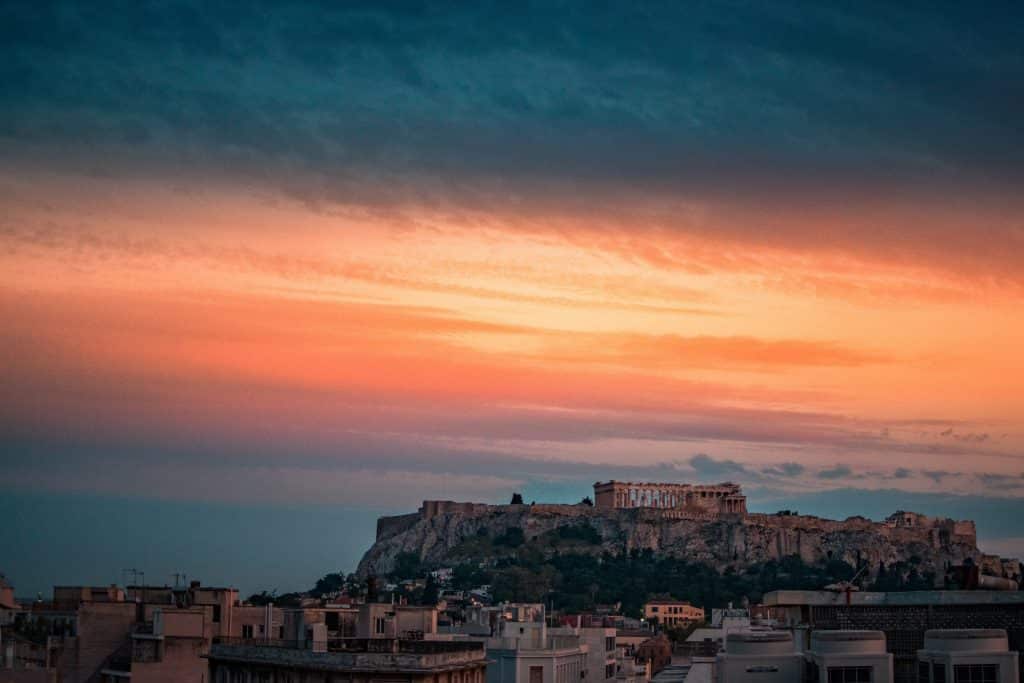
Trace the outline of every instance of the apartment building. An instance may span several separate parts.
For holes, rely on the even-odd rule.
[[[703,608],[694,606],[684,601],[654,601],[644,604],[644,617],[647,621],[654,622],[665,628],[687,627],[691,624],[704,621],[705,613]]]

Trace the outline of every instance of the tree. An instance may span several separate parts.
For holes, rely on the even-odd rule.
[[[346,594],[352,597],[360,597],[365,595],[367,587],[365,580],[360,580],[354,573],[350,573],[346,577],[344,585],[344,590]]]
[[[452,587],[458,590],[469,590],[486,584],[491,583],[491,576],[489,572],[472,563],[462,563],[453,568]]]
[[[523,505],[523,499],[521,494],[517,492],[514,492],[510,504],[515,505]]]
[[[437,582],[432,574],[428,576],[421,598],[421,604],[429,606],[437,605],[439,596],[439,590]]]
[[[310,591],[310,595],[318,598],[327,594],[340,592],[344,589],[346,580],[345,576],[340,573],[329,573],[318,580],[314,588]]]
[[[396,557],[393,571],[390,576],[395,580],[413,579],[418,578],[422,572],[422,568],[420,558],[416,553],[410,552],[400,552]]]
[[[594,504],[592,500],[589,496],[586,496],[581,500],[581,504],[587,506],[591,506],[591,508]]]
[[[265,590],[252,595],[246,600],[249,604],[257,606],[264,606],[271,603],[278,607],[297,607],[301,606],[302,594],[293,592],[278,595],[275,591],[266,592]]]
[[[493,539],[493,544],[497,546],[504,546],[512,548],[517,548],[525,543],[525,536],[521,528],[515,527],[511,527],[502,534]]]

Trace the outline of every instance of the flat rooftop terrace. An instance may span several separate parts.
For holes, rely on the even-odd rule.
[[[866,592],[854,591],[849,594],[849,606],[907,606],[948,605],[1024,605],[1024,591],[946,590],[927,591],[883,592]],[[823,591],[782,590],[765,593],[762,603],[767,606],[847,606],[847,594],[843,592]]]
[[[230,638],[216,638],[206,658],[215,661],[270,665],[280,667],[342,672],[429,673],[463,669],[469,666],[486,664],[486,653],[482,643],[463,641],[432,641],[384,639],[329,639],[326,643],[326,651],[314,651],[310,642]]]

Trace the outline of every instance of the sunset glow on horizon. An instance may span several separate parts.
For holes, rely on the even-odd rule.
[[[754,509],[774,510],[803,496],[845,490],[1013,500],[1024,494],[1024,158],[1021,99],[1002,90],[1023,81],[1019,23],[1005,17],[891,8],[871,19],[839,7],[745,9],[721,25],[663,7],[669,18],[609,9],[537,22],[495,8],[399,13],[378,8],[264,9],[247,17],[213,16],[194,7],[187,22],[141,2],[131,22],[58,2],[44,11],[5,9],[0,141],[0,341],[5,487],[20,491],[246,504],[338,503],[375,510],[410,510],[425,498],[502,501],[521,489],[578,500],[595,479],[733,480],[744,484]],[[1019,535],[980,522],[981,541],[1020,543]],[[871,57],[869,42],[894,56],[883,66]],[[913,26],[906,36],[882,28]]]

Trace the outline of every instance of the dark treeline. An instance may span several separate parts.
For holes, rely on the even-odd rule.
[[[491,538],[485,531],[452,550],[450,565],[453,569],[452,590],[469,590],[489,584],[494,601],[541,602],[570,611],[585,611],[599,604],[621,603],[625,614],[638,615],[644,602],[656,597],[683,600],[708,608],[760,602],[765,592],[786,589],[817,589],[854,578],[859,569],[837,558],[811,565],[794,556],[754,564],[739,570],[731,566],[720,572],[708,564],[659,555],[650,550],[635,550],[625,553],[596,552],[602,540],[598,532],[587,524],[563,527],[544,536],[527,540],[520,529],[513,528]],[[934,588],[935,575],[919,570],[919,558],[861,572],[860,588],[867,590],[920,590]],[[305,595],[317,597],[339,592],[355,595],[365,594],[365,584],[353,575],[327,574]],[[399,553],[387,579],[393,582],[425,578],[436,566],[422,563],[417,553]],[[437,600],[439,588],[431,578],[425,585],[407,589],[404,596],[412,602],[428,603]],[[265,592],[249,598],[256,604],[272,600],[280,606],[298,602],[300,594],[291,593],[277,596]]]

